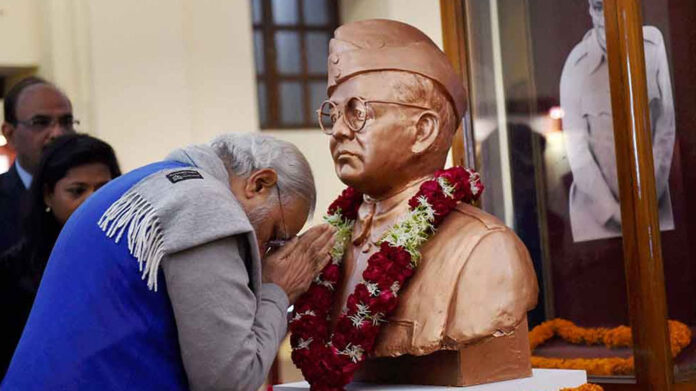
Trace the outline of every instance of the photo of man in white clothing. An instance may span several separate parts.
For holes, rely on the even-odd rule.
[[[603,0],[588,0],[593,27],[573,49],[566,60],[562,73],[560,85],[560,103],[564,113],[563,126],[567,154],[573,177],[569,198],[570,219],[574,242],[579,242],[621,236],[621,216],[618,179],[614,142],[609,74],[606,50],[606,41],[603,12]],[[653,159],[661,230],[674,229],[674,224],[668,182],[675,140],[675,117],[668,59],[662,34],[656,27],[644,26],[643,30],[647,83],[652,135]]]

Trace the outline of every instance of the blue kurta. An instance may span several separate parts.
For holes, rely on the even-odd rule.
[[[117,244],[98,227],[97,222],[105,211],[128,190],[147,176],[161,170],[187,166],[181,163],[167,161],[152,164],[133,171],[111,182],[85,202],[71,217],[61,232],[48,263],[27,324],[2,385],[2,391],[19,390],[186,390],[188,385],[180,354],[175,321],[161,270],[159,291],[149,290],[138,269],[138,262],[130,253],[125,238]]]

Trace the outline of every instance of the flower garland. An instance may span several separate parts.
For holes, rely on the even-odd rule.
[[[589,383],[573,388],[563,388],[559,391],[603,391],[602,387],[598,385]]]
[[[620,326],[612,329],[604,328],[585,328],[579,327],[567,320],[561,319],[553,319],[537,326],[529,332],[529,338],[531,350],[557,335],[569,343],[578,344],[595,345],[602,344],[609,348],[626,347],[632,347],[632,338],[631,329],[626,326]],[[532,356],[531,361],[533,367],[542,368],[569,369],[585,369],[588,374],[600,376],[621,375],[628,375],[634,373],[634,361],[633,356],[626,358],[613,357],[605,358],[563,358]],[[672,354],[675,358],[691,341],[692,333],[688,326],[678,321],[669,320],[670,344]]]
[[[351,380],[354,373],[374,348],[376,338],[384,322],[397,305],[399,291],[413,274],[420,261],[420,249],[447,215],[454,209],[459,201],[472,203],[480,196],[483,188],[478,173],[459,167],[436,171],[434,179],[424,182],[416,195],[409,200],[410,211],[403,220],[392,227],[379,242],[380,249],[368,259],[367,266],[362,275],[363,281],[357,285],[347,300],[346,310],[340,314],[334,330],[330,332],[330,315],[336,296],[335,287],[339,280],[341,263],[351,237],[353,227],[363,195],[349,187],[330,205],[325,221],[337,228],[335,245],[330,253],[332,260],[321,272],[304,295],[299,298],[295,304],[290,326],[293,361],[315,391],[342,390]]]

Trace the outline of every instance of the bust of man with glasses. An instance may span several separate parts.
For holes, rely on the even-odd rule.
[[[408,200],[419,190],[419,185],[444,166],[455,131],[465,110],[466,96],[461,82],[442,51],[424,34],[412,26],[390,20],[366,20],[339,26],[330,44],[328,98],[317,111],[323,131],[331,136],[330,147],[337,174],[343,182],[365,194],[353,231],[352,240],[344,259],[344,273],[334,316],[344,308],[347,298],[361,280],[368,258],[378,250],[381,236],[408,212]],[[534,271],[526,248],[512,231],[494,217],[473,206],[460,203],[421,250],[423,257],[416,273],[401,292],[399,305],[381,331],[373,356],[355,377],[364,381],[454,385],[468,385],[527,376],[531,374],[527,336],[526,312],[535,306],[538,290]]]
[[[16,242],[19,234],[20,204],[25,192],[30,186],[33,175],[38,166],[43,148],[46,144],[56,137],[73,131],[76,121],[73,117],[71,102],[58,88],[41,78],[29,77],[15,84],[5,96],[4,105],[4,121],[2,125],[2,133],[16,153],[16,160],[8,172],[0,176],[0,245],[0,253]]]

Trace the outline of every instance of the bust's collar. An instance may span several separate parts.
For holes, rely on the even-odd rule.
[[[367,195],[363,195],[364,203],[369,204],[376,204],[376,213],[377,215],[389,212],[397,206],[407,201],[417,193],[422,183],[432,178],[432,175],[428,175],[411,181],[400,189],[389,193],[385,196],[378,198],[374,198]]]
[[[403,216],[409,211],[408,200],[414,196],[419,190],[422,183],[432,178],[432,174],[414,180],[398,190],[380,198],[375,198],[365,195],[363,197],[363,202],[358,211],[358,220],[356,226],[359,229],[354,230],[353,241],[354,245],[362,245],[368,237],[370,241],[375,242]]]

